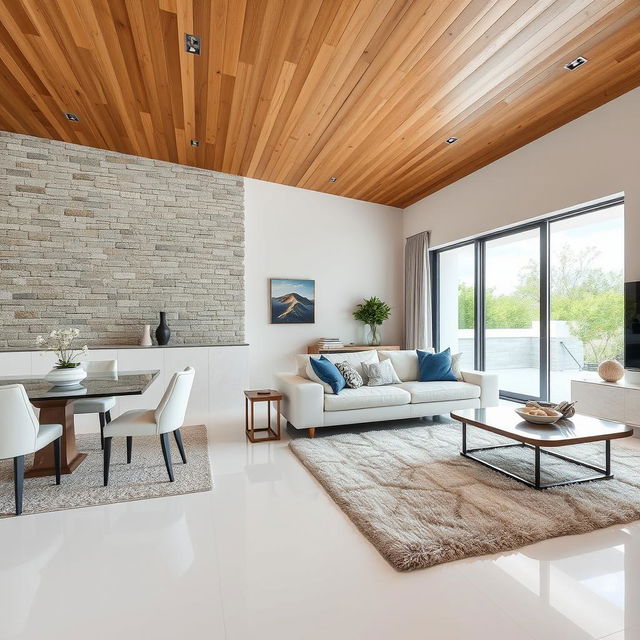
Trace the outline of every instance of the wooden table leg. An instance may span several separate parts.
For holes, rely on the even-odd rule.
[[[39,424],[61,424],[63,428],[61,454],[62,464],[61,473],[66,474],[72,473],[87,456],[87,454],[78,452],[76,446],[73,405],[73,401],[62,399],[58,400],[37,401],[32,404],[40,409]],[[52,443],[39,451],[35,453],[33,466],[25,473],[25,477],[55,476],[54,451]]]

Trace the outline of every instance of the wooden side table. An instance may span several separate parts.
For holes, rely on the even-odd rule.
[[[281,417],[280,413],[281,401],[283,397],[281,393],[275,390],[267,389],[269,390],[245,390],[245,431],[248,439],[251,443],[280,440],[280,431]],[[267,402],[267,427],[255,429],[254,412],[255,403]],[[272,429],[271,424],[271,403],[275,401],[276,421],[276,430]],[[260,432],[266,432],[266,436],[262,437],[256,438],[255,434]],[[249,404],[250,406],[250,420],[249,417]]]

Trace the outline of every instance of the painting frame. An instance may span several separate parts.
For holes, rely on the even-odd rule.
[[[269,278],[269,296],[270,324],[276,325],[315,324],[316,280],[305,278]]]

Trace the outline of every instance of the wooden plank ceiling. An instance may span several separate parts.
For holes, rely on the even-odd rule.
[[[640,0],[0,0],[0,125],[2,129],[192,165],[392,205],[404,207],[640,84]],[[201,55],[185,53],[184,33],[201,36]],[[590,62],[570,72],[562,65],[582,55]],[[77,113],[80,122],[68,122],[63,112]],[[444,142],[450,135],[460,139],[450,146]]]

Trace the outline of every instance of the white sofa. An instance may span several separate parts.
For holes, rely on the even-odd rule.
[[[314,436],[316,427],[323,427],[438,415],[448,413],[454,409],[496,406],[498,402],[498,375],[477,371],[461,371],[459,381],[425,382],[418,381],[418,358],[415,350],[383,351],[372,350],[353,353],[323,354],[333,363],[347,361],[363,376],[362,363],[390,359],[402,383],[372,387],[366,386],[356,389],[343,389],[338,395],[325,393],[323,386],[306,376],[309,357],[317,358],[321,356],[302,354],[297,356],[298,373],[276,373],[276,386],[283,395],[282,414],[291,425],[298,429],[308,429],[310,437]]]

